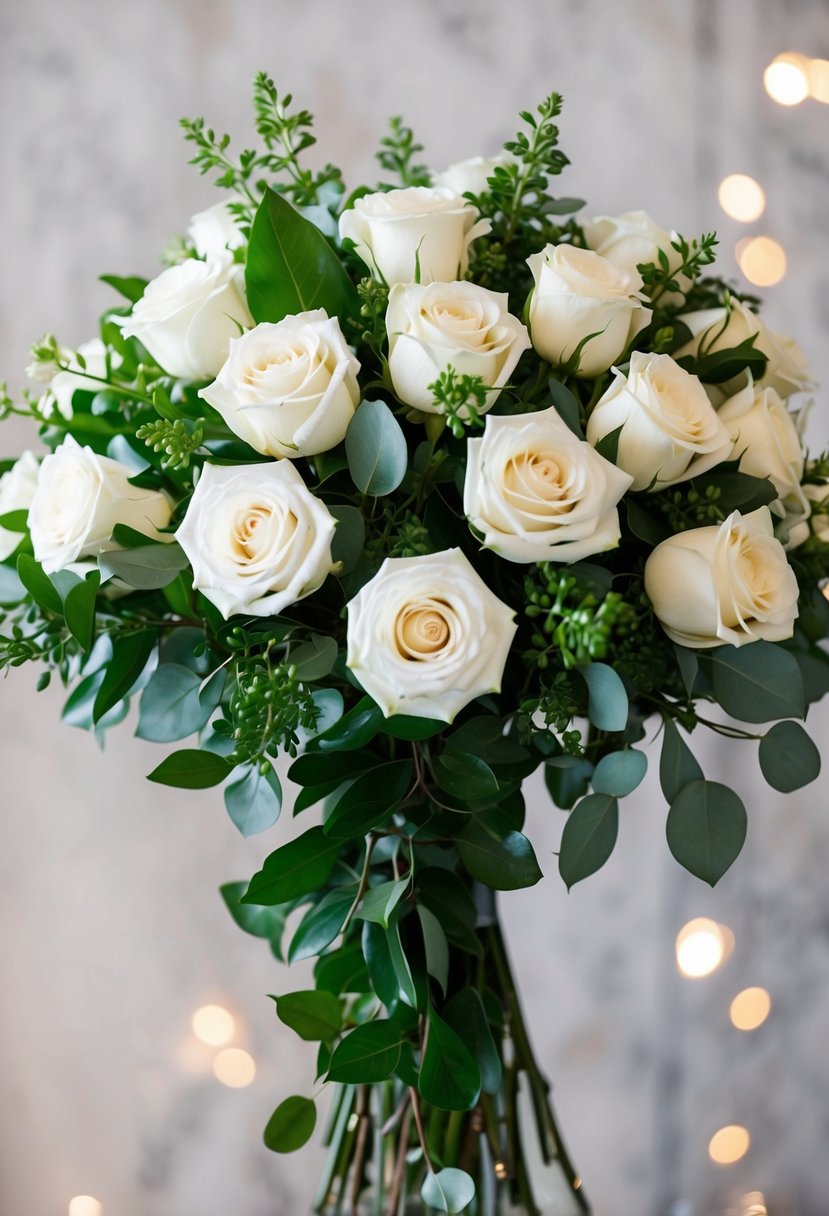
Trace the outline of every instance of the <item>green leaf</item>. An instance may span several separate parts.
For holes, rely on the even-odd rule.
[[[71,589],[66,596],[63,605],[64,614],[67,626],[84,651],[89,653],[95,640],[95,614],[96,596],[101,582],[99,572],[93,572]]]
[[[583,798],[570,812],[563,831],[559,857],[559,872],[568,888],[592,874],[603,866],[611,854],[616,842],[618,830],[618,805],[616,798],[602,793],[594,793]]]
[[[390,1021],[381,1019],[357,1027],[338,1045],[332,1057],[327,1079],[342,1084],[371,1084],[387,1080],[394,1072],[400,1059],[401,1039],[399,1030]]]
[[[292,963],[320,954],[336,939],[340,932],[356,895],[356,884],[345,888],[338,888],[325,895],[320,901],[308,911],[298,926],[288,950],[288,962]]]
[[[322,754],[310,753],[299,757],[291,766],[288,772],[289,779],[302,786],[319,786],[331,783],[337,784],[352,778],[372,767],[376,767],[378,760],[376,756],[363,751],[355,752],[350,751],[341,753],[335,752]]]
[[[417,913],[423,935],[427,974],[437,981],[443,993],[447,991],[450,958],[447,939],[439,920],[425,905],[417,904]]]
[[[788,793],[808,785],[818,777],[821,767],[820,753],[809,735],[798,723],[791,721],[782,721],[773,726],[762,739],[759,746],[759,759],[762,772],[769,785],[780,792]]]
[[[182,749],[171,754],[147,776],[149,781],[179,788],[196,789],[209,788],[219,784],[226,779],[232,770],[232,766],[227,759],[213,753],[197,749]]]
[[[714,695],[717,701],[730,716],[747,723],[760,723],[783,718],[804,718],[806,706],[802,674],[793,654],[778,645],[761,640],[738,647],[724,646],[711,651],[709,656],[712,666]]]
[[[623,425],[620,426],[603,436],[595,445],[596,452],[611,464],[615,464],[617,460],[619,440],[623,429]]]
[[[224,791],[225,806],[232,821],[244,837],[248,837],[268,829],[279,819],[282,803],[282,790],[280,781],[275,769],[269,763],[266,772],[261,771],[257,763],[237,767],[233,773],[233,778]]]
[[[692,696],[699,669],[698,655],[694,651],[675,643],[674,649],[683,684],[689,697]]]
[[[520,832],[510,832],[502,839],[494,838],[488,830],[473,817],[457,839],[457,845],[463,862],[472,877],[496,890],[513,890],[535,885],[541,879],[542,874],[530,841]]]
[[[387,881],[367,891],[362,900],[356,914],[359,918],[376,923],[386,928],[392,913],[409,886],[411,882],[407,877],[396,881]]]
[[[460,1036],[430,1008],[428,1016],[428,1029],[417,1089],[426,1102],[443,1110],[471,1110],[475,1105],[481,1092],[481,1079],[477,1064]]]
[[[684,786],[671,804],[666,827],[668,845],[675,859],[687,870],[713,887],[735,860],[742,848],[747,830],[747,817],[743,803],[734,791],[720,783],[698,780]]]
[[[260,907],[242,904],[242,899],[248,887],[248,883],[244,881],[226,883],[220,887],[220,893],[231,916],[239,928],[250,935],[270,941],[272,949],[277,958],[282,958],[281,949],[281,939],[285,928],[286,912],[284,908]]]
[[[579,439],[584,440],[585,436],[581,425],[579,403],[573,393],[561,382],[552,377],[549,381],[549,387],[552,401],[558,413],[567,426]]]
[[[147,279],[135,276],[100,275],[99,280],[109,285],[131,303],[134,303],[142,297],[147,285]]]
[[[628,698],[623,682],[617,673],[605,663],[592,663],[578,669],[588,687],[588,715],[590,722],[600,730],[611,732],[621,732],[626,728],[628,713]]]
[[[363,551],[365,543],[365,522],[361,511],[354,506],[336,504],[328,506],[329,513],[336,519],[337,523],[332,544],[332,561],[342,563],[342,573],[348,573],[354,568]]]
[[[637,788],[646,774],[648,761],[644,752],[633,749],[629,749],[608,754],[601,758],[595,768],[592,779],[592,786],[595,793],[610,795],[617,798],[627,796]]]
[[[355,706],[330,727],[315,737],[309,745],[308,751],[323,751],[327,752],[356,750],[365,747],[377,734],[383,721],[382,710],[368,697],[364,697]]]
[[[717,506],[726,516],[738,508],[744,515],[773,502],[778,497],[778,493],[772,482],[767,478],[760,478],[737,471],[715,473],[700,479],[701,485],[698,489],[704,494],[705,485],[712,485],[718,488]]]
[[[383,1004],[388,1008],[397,1002],[399,995],[399,988],[396,972],[392,961],[387,932],[382,926],[374,922],[366,922],[363,927],[362,940],[362,948],[372,989]]]
[[[703,779],[703,771],[690,749],[684,741],[672,720],[666,717],[664,721],[663,741],[660,759],[660,782],[663,793],[668,803],[672,803],[682,789],[691,782]]]
[[[183,739],[202,729],[207,723],[215,708],[215,703],[211,699],[203,704],[200,693],[203,678],[196,672],[175,662],[161,662],[147,683],[141,697],[137,737],[154,742],[171,742]]]
[[[267,187],[251,228],[245,273],[247,302],[256,322],[277,322],[287,316],[321,308],[331,317],[357,316],[359,306],[356,291],[337,254],[313,223],[301,216],[284,197]]]
[[[501,1060],[492,1034],[484,1007],[478,992],[472,986],[460,989],[442,1010],[443,1016],[447,1024],[456,1031],[473,1052],[480,1072],[482,1092],[495,1095],[500,1088],[502,1076]]]
[[[488,764],[482,758],[463,752],[446,750],[435,759],[432,766],[435,778],[442,789],[448,793],[467,802],[482,802],[497,795],[500,789],[498,781]]]
[[[433,866],[426,866],[416,871],[416,887],[418,900],[433,912],[440,922],[449,941],[460,948],[476,954],[480,953],[480,946],[475,931],[477,919],[477,911],[467,885],[453,872]]]
[[[157,631],[153,629],[142,629],[135,633],[118,637],[113,642],[112,656],[107,664],[104,677],[96,696],[93,711],[93,721],[97,723],[104,715],[127,695],[142,675],[157,643]]]
[[[389,494],[399,486],[406,473],[408,465],[408,449],[404,433],[393,413],[385,402],[364,400],[360,405],[350,423],[346,435],[346,452],[352,480],[361,492],[375,497]]]
[[[449,1166],[437,1172],[428,1172],[421,1188],[421,1198],[423,1203],[437,1211],[454,1215],[463,1212],[475,1197],[476,1189],[474,1181],[465,1171]]]
[[[393,715],[388,718],[384,719],[381,725],[381,732],[392,737],[409,741],[420,741],[433,737],[446,729],[446,723],[442,721],[404,715]]]
[[[250,904],[275,905],[315,892],[327,882],[333,870],[341,846],[339,841],[333,841],[326,837],[321,827],[315,827],[270,854],[259,871],[252,878],[242,902]]]
[[[361,837],[386,818],[402,800],[411,787],[413,770],[411,761],[405,760],[382,765],[358,777],[338,800],[325,820],[324,829],[327,835],[340,840]]]
[[[60,595],[50,578],[43,570],[40,564],[32,557],[26,554],[20,554],[17,559],[17,571],[19,579],[32,598],[42,609],[59,616],[63,616],[63,603]]]
[[[288,661],[297,668],[297,678],[306,683],[322,679],[331,672],[337,660],[338,648],[336,639],[330,636],[320,635],[312,635],[308,640],[291,649]]]
[[[316,1108],[313,1100],[300,1096],[292,1096],[283,1101],[272,1114],[266,1126],[263,1136],[266,1147],[276,1153],[290,1153],[303,1147],[311,1137],[315,1129],[317,1116]]]
[[[339,999],[331,993],[314,989],[286,994],[275,998],[277,1015],[284,1024],[292,1029],[305,1041],[325,1041],[333,1038],[340,1033],[342,1025],[342,1008]]]
[[[151,590],[164,588],[174,581],[179,572],[188,567],[188,558],[177,543],[159,543],[112,551],[101,554],[98,560],[99,568],[104,579],[115,577],[137,590]]]
[[[546,762],[544,770],[545,785],[555,805],[561,810],[569,810],[587,791],[593,771],[593,766],[591,762],[583,758],[561,755],[553,757]]]
[[[399,995],[407,1005],[414,1009],[418,1007],[418,996],[410,964],[403,948],[399,927],[399,915],[397,910],[393,915],[386,933],[390,958],[397,981]]]
[[[25,509],[13,510],[0,515],[0,528],[10,532],[19,533],[25,533],[28,529],[28,508]]]

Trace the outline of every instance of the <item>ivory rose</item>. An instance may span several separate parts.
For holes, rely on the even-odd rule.
[[[386,559],[378,572],[348,605],[348,640],[347,665],[386,716],[401,714],[452,722],[459,711],[476,697],[500,690],[502,674],[515,632],[514,612],[491,592],[459,548],[425,556]]]
[[[795,419],[775,390],[771,388],[755,389],[752,382],[720,407],[718,415],[729,431],[733,442],[733,459],[739,459],[741,471],[756,477],[769,477],[780,497],[770,505],[771,512],[782,519],[784,544],[791,549],[804,541],[809,534],[808,521],[811,511],[809,500],[801,484],[804,473],[805,458],[800,434]]]
[[[464,507],[469,523],[483,535],[483,544],[508,560],[527,563],[545,561],[573,562],[618,546],[620,529],[617,505],[633,478],[599,455],[592,446],[572,433],[553,407],[539,413],[487,417],[484,436],[467,441],[468,459],[464,492]]]
[[[216,376],[226,359],[231,340],[253,323],[240,287],[240,269],[228,253],[206,261],[189,259],[164,271],[149,284],[121,326],[125,336],[137,338],[161,367],[172,376],[198,381]]]
[[[742,517],[736,510],[721,524],[681,532],[660,543],[648,558],[645,569],[645,588],[656,615],[673,642],[692,648],[709,648],[727,643],[739,646],[760,639],[779,641],[791,637],[798,612],[798,583],[781,544],[774,536],[772,517],[766,506]]]
[[[447,188],[462,196],[467,193],[478,195],[488,191],[488,179],[496,168],[508,164],[508,159],[505,153],[487,158],[479,156],[468,158],[450,165],[442,171],[432,175],[433,186]]]
[[[228,249],[233,250],[244,245],[244,237],[227,202],[221,201],[192,216],[187,232],[200,258],[209,259],[222,256]]]
[[[78,561],[120,547],[111,539],[115,524],[124,524],[153,538],[170,521],[171,505],[161,492],[137,488],[128,481],[135,471],[117,461],[95,453],[90,447],[81,447],[71,435],[41,463],[37,487],[29,509],[29,528],[35,557],[47,573],[65,569]]]
[[[77,351],[61,350],[62,360],[67,366],[54,372],[48,382],[48,389],[39,402],[40,412],[47,418],[52,416],[56,411],[67,421],[73,417],[73,400],[76,390],[96,394],[107,387],[101,381],[107,379],[107,349],[101,339],[96,338],[78,346]],[[116,355],[110,355],[112,365],[117,366],[120,361]],[[30,367],[29,374],[37,380],[41,377],[32,374],[35,369]]]
[[[353,240],[357,252],[370,269],[391,286],[397,283],[449,281],[462,277],[468,267],[469,247],[472,241],[490,231],[490,220],[479,220],[477,210],[453,190],[442,187],[424,187],[420,186],[368,194],[356,200],[353,207],[342,213],[339,224],[341,238]]]
[[[543,358],[556,365],[569,365],[579,351],[575,375],[592,378],[607,370],[623,353],[635,335],[648,324],[651,313],[643,304],[642,280],[638,272],[621,270],[612,262],[594,252],[568,245],[550,245],[527,259],[535,284],[529,300],[529,322],[533,346]]]
[[[684,370],[668,354],[656,355],[635,351],[631,357],[628,376],[617,371],[614,381],[593,409],[587,424],[587,439],[593,445],[621,427],[615,464],[633,476],[633,490],[658,490],[704,473],[729,457],[732,446],[731,436],[711,404],[699,379]]]
[[[460,374],[478,375],[497,391],[487,394],[486,409],[491,408],[513,371],[521,355],[531,345],[526,327],[509,313],[507,293],[497,293],[467,282],[425,284],[397,284],[391,289],[386,320],[389,342],[389,369],[396,394],[404,403],[426,412],[435,412],[436,408],[429,387],[449,364]]]
[[[311,456],[331,449],[342,440],[360,399],[357,375],[360,366],[344,340],[338,321],[320,309],[287,317],[276,323],[261,323],[231,342],[228,356],[215,381],[198,394],[219,412],[231,430],[258,452],[275,457]]]
[[[39,473],[39,462],[34,454],[27,449],[19,458],[12,467],[0,477],[0,516],[23,510],[29,510],[36,491]],[[5,561],[14,553],[23,537],[22,533],[11,531],[0,526],[0,561]]]
[[[592,219],[582,220],[581,225],[589,248],[611,261],[622,270],[632,274],[637,272],[638,264],[658,263],[660,249],[667,255],[670,271],[677,272],[683,259],[671,243],[678,235],[674,232],[669,232],[656,223],[644,210],[632,210],[617,216],[597,216]],[[690,281],[684,276],[677,281],[679,286],[686,289]]]
[[[323,502],[308,490],[298,472],[288,460],[271,463],[239,466],[205,465],[176,537],[193,567],[193,583],[219,610],[226,619],[238,612],[253,616],[273,616],[317,590],[334,567],[330,550],[335,522]]]

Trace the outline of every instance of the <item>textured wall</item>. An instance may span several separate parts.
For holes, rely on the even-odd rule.
[[[0,16],[3,275],[0,296],[0,366],[13,385],[21,380],[28,342],[48,327],[70,345],[87,338],[108,295],[96,273],[151,271],[168,236],[211,199],[211,187],[187,167],[175,119],[196,112],[239,134],[249,131],[248,79],[262,65],[317,113],[322,155],[341,162],[354,180],[367,171],[386,113],[403,111],[426,143],[433,165],[496,148],[514,129],[514,113],[556,86],[566,95],[562,142],[574,162],[563,185],[606,213],[644,205],[665,224],[693,233],[719,225],[727,267],[738,227],[718,214],[715,183],[728,171],[755,172],[768,190],[768,216],[758,225],[781,239],[789,254],[789,276],[769,294],[768,320],[801,338],[820,377],[829,384],[829,236],[826,219],[829,109],[812,104],[786,111],[767,100],[760,82],[763,64],[786,46],[829,55],[826,0],[680,0],[515,0],[507,6],[490,0],[315,0],[303,6],[281,0],[148,0],[130,5],[94,0],[5,0]],[[73,1193],[97,1194],[109,1216],[299,1216],[314,1186],[314,1152],[282,1161],[260,1147],[259,1132],[277,1099],[310,1082],[314,1057],[276,1026],[265,991],[303,985],[233,927],[215,892],[220,881],[249,875],[286,829],[244,843],[226,819],[217,796],[168,793],[142,781],[159,754],[121,728],[100,756],[92,739],[59,723],[60,695],[33,693],[31,673],[17,671],[3,685],[0,702],[4,824],[0,857],[0,1062],[5,1102],[0,1137],[0,1216],[60,1216]],[[601,1216],[711,1216],[748,1189],[781,1196],[772,1213],[824,1216],[829,1209],[829,1066],[824,1043],[829,1010],[829,839],[825,784],[784,800],[745,774],[745,754],[737,743],[710,749],[710,775],[738,776],[750,809],[750,838],[740,862],[713,893],[675,867],[664,844],[664,810],[652,782],[625,806],[618,850],[603,872],[567,896],[554,874],[561,817],[538,792],[530,825],[550,881],[503,901],[533,1028],[571,1147]],[[224,1090],[182,1048],[193,1008],[215,998],[238,1010],[260,1072],[248,1090]],[[733,927],[737,946],[727,966],[706,981],[680,981],[671,946],[678,927],[693,915],[712,915]],[[741,1036],[727,1023],[729,997],[754,983],[769,986],[776,1006],[765,1027]],[[718,1170],[706,1161],[709,1134],[729,1121],[749,1125],[755,1146],[739,1166]],[[7,425],[1,447],[11,455],[25,434]],[[813,420],[814,435],[827,428],[825,404]],[[814,715],[826,741],[829,714]]]

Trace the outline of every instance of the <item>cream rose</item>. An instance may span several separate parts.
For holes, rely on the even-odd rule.
[[[820,483],[810,483],[802,487],[809,501],[811,510],[809,525],[812,534],[825,544],[829,544],[829,481],[824,481]]]
[[[188,235],[199,257],[205,259],[220,257],[229,249],[233,250],[240,247],[245,243],[245,239],[227,202],[219,202],[193,215],[187,230]]]
[[[226,619],[236,613],[257,616],[273,616],[317,590],[334,567],[330,553],[335,521],[323,503],[307,489],[299,473],[289,461],[242,466],[205,465],[176,538],[192,564],[194,584],[219,610]]]
[[[587,424],[587,440],[594,445],[621,426],[615,463],[633,477],[633,490],[658,490],[704,473],[731,455],[732,441],[728,431],[711,404],[700,381],[682,368],[669,356],[633,352],[627,377],[617,370],[615,379],[593,409]]]
[[[580,221],[589,248],[611,261],[622,270],[633,274],[641,264],[658,263],[659,251],[663,251],[668,258],[669,268],[674,272],[678,270],[682,262],[681,254],[671,245],[677,237],[677,232],[669,232],[656,223],[644,210],[632,210],[615,217],[600,216]],[[677,284],[685,290],[691,282],[684,276]]]
[[[358,254],[369,267],[389,284],[415,282],[450,281],[463,276],[467,268],[471,241],[491,230],[490,220],[479,220],[477,210],[453,190],[442,187],[410,187],[366,195],[356,200],[352,208],[342,213],[339,223],[341,238],[354,241]]]
[[[527,563],[545,561],[572,562],[617,547],[621,535],[617,505],[633,478],[600,456],[590,444],[575,437],[553,408],[536,413],[513,416],[488,416],[483,437],[467,441],[468,458],[464,491],[464,507],[468,520],[483,536],[483,544],[508,560]]]
[[[389,339],[389,369],[396,394],[405,403],[426,412],[436,412],[429,386],[448,365],[460,373],[479,376],[497,391],[487,394],[486,409],[491,408],[513,371],[521,355],[531,345],[526,327],[508,312],[508,295],[494,292],[467,282],[397,285],[391,289],[386,320]]]
[[[229,354],[215,381],[198,394],[219,412],[231,430],[260,453],[276,457],[311,456],[331,449],[342,440],[359,402],[358,364],[345,341],[337,321],[321,309],[287,317],[276,323],[262,323],[230,342]]]
[[[432,186],[448,189],[459,195],[469,194],[480,195],[488,190],[488,179],[497,167],[505,166],[508,162],[508,157],[504,154],[486,158],[479,156],[468,158],[450,165],[444,170],[432,175]]]
[[[47,573],[64,569],[79,561],[120,547],[111,539],[115,524],[124,524],[153,538],[170,521],[171,505],[163,493],[136,487],[128,480],[135,472],[117,461],[98,454],[88,447],[81,447],[71,435],[41,463],[37,488],[29,509],[29,528],[35,557]]]
[[[240,284],[241,269],[228,253],[206,262],[191,258],[166,270],[148,284],[143,296],[135,303],[131,315],[121,324],[124,335],[138,339],[162,368],[172,376],[190,380],[204,380],[216,376],[226,359],[231,340],[254,322],[244,300]]]
[[[102,340],[96,338],[80,345],[76,351],[61,351],[63,361],[69,366],[56,372],[49,381],[48,389],[39,402],[39,409],[46,418],[51,417],[56,410],[66,421],[73,417],[73,399],[76,391],[96,393],[107,388],[101,381],[107,379],[107,349]],[[113,366],[118,366],[120,359],[115,355],[109,355]]]
[[[529,300],[529,322],[533,346],[543,358],[556,365],[568,365],[580,348],[576,374],[589,379],[605,371],[620,357],[636,334],[648,324],[651,312],[642,305],[642,279],[638,273],[621,270],[609,260],[594,252],[567,245],[547,245],[544,250],[527,258],[535,284]]]
[[[804,473],[805,456],[796,420],[773,388],[756,389],[751,382],[746,387],[720,407],[718,415],[729,431],[734,445],[732,457],[740,460],[741,471],[756,477],[767,477],[772,481],[779,496],[770,506],[771,511],[782,520],[782,539],[788,549],[805,541],[809,531],[807,522],[811,512],[809,500],[801,484]]]
[[[798,612],[798,583],[781,544],[774,536],[772,517],[766,506],[743,517],[735,510],[723,524],[681,532],[658,545],[645,563],[645,588],[659,622],[673,642],[692,648],[708,648],[724,644],[740,645],[761,639],[779,641],[791,637]]]
[[[771,387],[783,398],[813,386],[808,370],[805,354],[794,339],[774,333],[757,314],[739,300],[731,299],[729,306],[687,313],[678,318],[691,330],[692,339],[674,354],[677,359],[689,354],[696,357],[736,346],[754,336],[754,347],[767,357],[767,364],[763,376],[755,382],[758,388]],[[738,377],[722,385],[710,387],[711,396],[718,402],[745,386],[746,377]]]
[[[11,468],[0,477],[0,516],[30,508],[37,488],[39,473],[39,463],[32,451],[25,451]],[[22,539],[22,532],[13,532],[0,526],[0,561],[5,561],[14,553]]]
[[[513,611],[491,592],[459,549],[451,549],[434,555],[386,559],[378,572],[348,605],[348,667],[386,715],[403,714],[451,722],[463,707],[476,697],[500,690],[503,671],[516,628]]]

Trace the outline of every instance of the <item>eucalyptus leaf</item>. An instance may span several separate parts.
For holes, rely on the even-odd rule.
[[[729,715],[746,723],[760,723],[783,718],[804,718],[806,703],[802,676],[795,656],[778,645],[760,640],[738,647],[728,645],[709,651],[716,700]]]
[[[336,639],[330,636],[314,634],[306,641],[291,649],[288,661],[297,668],[297,678],[305,683],[319,680],[330,674],[337,660],[338,648]]]
[[[225,807],[232,821],[244,837],[248,837],[268,829],[278,821],[282,804],[282,787],[276,771],[270,763],[263,773],[259,763],[250,763],[236,767],[231,775],[231,780],[224,790]]]
[[[808,785],[819,776],[821,768],[821,759],[819,750],[804,728],[794,721],[782,721],[773,726],[761,740],[759,747],[759,759],[762,772],[768,784],[780,792],[788,793]]]
[[[104,579],[117,578],[136,590],[152,590],[167,587],[188,564],[188,558],[177,543],[159,543],[126,549],[114,550],[101,554],[98,560],[99,568]]]
[[[421,1197],[423,1203],[439,1212],[448,1213],[453,1216],[464,1211],[475,1198],[476,1190],[474,1181],[465,1171],[452,1167],[448,1167],[436,1172],[428,1171],[422,1186]]]
[[[647,771],[648,761],[644,752],[632,749],[605,754],[598,762],[592,776],[592,786],[595,793],[610,795],[617,798],[627,796],[639,786]]]
[[[189,668],[173,662],[162,662],[152,674],[141,696],[139,719],[136,735],[143,739],[158,742],[172,742],[184,739],[202,729],[207,723],[216,705],[201,699],[202,680],[199,674]]]
[[[569,890],[576,883],[591,875],[603,866],[610,856],[615,845],[618,832],[618,804],[615,797],[602,793],[593,793],[580,800],[569,814],[563,831],[559,857],[559,872]]]
[[[628,713],[628,697],[623,683],[619,675],[607,664],[595,662],[578,669],[588,687],[588,715],[592,724],[601,730],[609,732],[621,732],[626,728]]]
[[[736,859],[744,844],[747,828],[747,817],[743,803],[733,790],[719,783],[702,780],[696,780],[683,787],[671,804],[666,829],[668,844],[675,859],[687,870],[713,887]]]
[[[401,427],[391,410],[384,402],[364,400],[359,406],[349,425],[345,440],[349,469],[354,483],[361,492],[375,497],[389,494],[399,486],[406,473],[408,465],[408,447]]]
[[[440,787],[448,793],[469,802],[482,802],[497,795],[499,791],[499,784],[489,765],[480,757],[462,752],[445,750],[440,756],[436,757],[432,764],[434,775]]]
[[[457,840],[457,846],[464,864],[472,876],[485,885],[497,890],[513,890],[535,885],[542,876],[533,848],[527,837],[517,831],[510,832],[502,839],[496,838],[473,817],[464,828]]]

